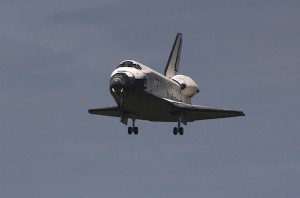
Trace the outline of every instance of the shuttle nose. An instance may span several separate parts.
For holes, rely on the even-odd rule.
[[[124,86],[123,79],[120,75],[119,77],[116,77],[112,78],[110,86],[112,87],[110,88],[117,89],[122,88]]]
[[[111,77],[110,84],[110,90],[114,93],[118,95],[120,93],[125,89],[130,87],[134,80],[134,78],[133,77],[129,77],[127,74],[123,73],[117,73]]]

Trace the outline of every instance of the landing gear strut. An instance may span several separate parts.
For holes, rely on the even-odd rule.
[[[133,132],[136,136],[138,133],[138,127],[135,127],[135,119],[132,119],[132,127],[128,127],[128,133],[130,136]]]
[[[185,120],[184,121],[180,115],[178,118],[178,126],[173,128],[173,134],[176,135],[179,133],[181,135],[185,134],[184,133],[184,131],[183,127],[179,126],[181,125],[181,121],[184,125],[187,125],[187,122]]]

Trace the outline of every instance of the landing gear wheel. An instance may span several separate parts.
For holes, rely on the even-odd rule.
[[[131,135],[133,131],[133,128],[132,127],[128,127],[128,134]]]
[[[137,135],[138,133],[138,127],[134,127],[133,130],[134,134]]]
[[[176,135],[177,135],[178,131],[178,129],[179,128],[175,127],[173,129],[173,134]]]
[[[184,134],[184,130],[183,127],[180,127],[179,130],[179,134],[182,135]]]

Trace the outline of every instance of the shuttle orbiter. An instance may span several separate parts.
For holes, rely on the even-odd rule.
[[[122,61],[112,73],[110,79],[110,91],[117,105],[89,109],[89,113],[108,116],[119,117],[121,122],[127,125],[128,119],[132,119],[132,126],[128,127],[128,134],[138,134],[138,127],[135,126],[135,119],[163,122],[176,122],[177,126],[173,128],[173,134],[177,136],[178,132],[182,136],[185,130],[181,127],[181,123],[185,125],[189,122],[200,120],[242,116],[246,115],[242,111],[214,108],[196,105],[191,105],[191,98],[199,92],[199,87],[190,77],[177,74],[179,68],[179,64],[182,44],[182,34],[178,33],[174,43],[163,75],[142,64],[133,60],[128,60]]]

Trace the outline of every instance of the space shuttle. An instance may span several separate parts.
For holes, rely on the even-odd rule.
[[[187,76],[178,74],[182,44],[182,34],[178,33],[176,37],[170,54],[163,74],[160,73],[143,64],[133,60],[123,60],[112,73],[110,77],[110,83],[109,90],[116,103],[115,105],[106,106],[98,108],[92,108],[87,111],[91,114],[118,117],[123,124],[128,125],[128,120],[132,120],[132,124],[128,128],[128,134],[133,134],[138,135],[139,129],[135,124],[135,120],[145,120],[157,122],[173,122],[177,124],[173,129],[173,135],[184,135],[184,129],[181,124],[185,125],[189,122],[195,122],[193,121],[212,119],[245,116],[245,114],[241,111],[227,109],[215,108],[192,104],[192,98],[199,93],[199,87],[194,80]]]

